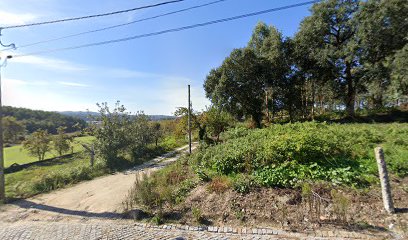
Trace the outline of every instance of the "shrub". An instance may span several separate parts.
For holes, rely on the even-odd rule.
[[[164,206],[172,207],[173,205],[181,202],[185,197],[197,184],[191,169],[180,160],[178,162],[158,171],[153,173],[149,176],[138,176],[124,203],[126,210],[130,210],[136,206],[142,207],[149,211],[160,214]]]
[[[233,180],[233,187],[236,192],[241,193],[248,193],[250,190],[255,184],[254,180],[251,176],[243,174],[238,174]]]

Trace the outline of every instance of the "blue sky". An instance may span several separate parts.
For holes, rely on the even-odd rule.
[[[309,6],[304,6],[220,24],[174,33],[107,45],[11,59],[2,71],[3,104],[13,106],[44,110],[61,111],[71,110],[76,111],[96,110],[96,102],[107,102],[112,105],[118,99],[132,112],[142,110],[148,114],[172,114],[178,106],[186,106],[187,85],[191,83],[193,108],[199,111],[209,104],[202,87],[206,76],[210,69],[219,66],[232,49],[246,46],[256,22],[262,21],[275,26],[286,36],[292,36],[297,30],[302,19],[309,14]],[[4,51],[0,54],[24,54],[48,49],[66,47],[125,37],[174,28],[276,7],[303,2],[304,0],[229,0],[211,6],[111,30],[19,49],[15,51]],[[20,24],[115,11],[161,2],[166,0],[24,0],[0,0],[0,26]],[[213,1],[214,0],[187,0],[183,2],[124,14],[88,20],[33,27],[3,30],[2,43],[14,43],[18,46],[75,33],[127,22]]]

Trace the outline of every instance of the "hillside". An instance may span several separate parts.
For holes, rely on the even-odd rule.
[[[56,129],[60,126],[65,126],[67,132],[73,132],[85,127],[86,123],[83,119],[76,117],[64,115],[57,112],[44,111],[40,110],[33,110],[25,108],[20,108],[8,106],[3,106],[3,116],[11,116],[16,118],[20,122],[24,124],[28,133],[31,133],[39,129],[44,129],[51,133],[56,133]]]
[[[97,112],[92,112],[74,111],[64,111],[62,112],[58,112],[61,114],[72,117],[79,118],[85,121],[90,121],[94,118],[98,116],[100,114]],[[176,118],[174,116],[162,115],[148,115],[151,120],[154,121],[164,120],[168,119],[172,119]]]

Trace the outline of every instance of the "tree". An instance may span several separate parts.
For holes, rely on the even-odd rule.
[[[8,116],[2,118],[3,130],[3,138],[5,142],[14,143],[18,142],[17,141],[19,136],[22,136],[25,132],[25,125],[19,121],[14,117]]]
[[[184,107],[178,107],[175,113],[173,114],[177,117],[176,122],[176,129],[175,131],[176,135],[180,136],[187,135],[188,133],[188,108]],[[198,129],[196,128],[201,129],[201,125],[198,118],[198,113],[191,109],[191,130]]]
[[[101,158],[105,160],[108,168],[113,169],[117,166],[118,160],[118,155],[120,151],[129,146],[130,142],[129,134],[130,122],[131,122],[129,114],[126,112],[126,108],[117,101],[114,108],[112,112],[107,103],[98,104],[100,116],[97,118],[101,121],[101,125],[95,129],[95,149],[97,153]]]
[[[149,125],[149,118],[142,112],[137,112],[134,116],[127,112],[126,113],[126,108],[117,101],[113,110],[110,109],[107,103],[98,104],[100,116],[97,119],[101,121],[101,125],[94,130],[94,134],[96,138],[95,143],[95,148],[96,152],[101,158],[105,160],[108,168],[113,169],[117,168],[122,161],[127,156],[131,156],[133,161],[137,161],[145,152],[147,145],[152,142],[152,137]]]
[[[156,147],[157,145],[158,147],[158,141],[163,135],[163,131],[160,123],[159,122],[155,122],[150,125],[151,133],[154,139]]]
[[[359,1],[355,0],[329,0],[316,4],[312,8],[312,15],[304,19],[301,24],[300,29],[296,37],[300,43],[307,47],[308,51],[305,55],[316,61],[317,65],[326,66],[330,66],[335,76],[334,83],[339,95],[343,97],[348,116],[353,117],[355,114],[355,102],[357,90],[360,84],[360,76],[361,72],[359,60],[359,51],[356,37],[357,25],[353,17],[357,12],[359,5]]]
[[[27,150],[31,156],[37,156],[39,161],[44,160],[45,156],[45,154],[51,150],[51,144],[50,146],[51,138],[49,134],[48,134],[47,130],[42,130],[40,129],[31,134],[23,143],[23,148]]]
[[[66,127],[61,126],[57,128],[57,135],[55,135],[52,139],[54,148],[60,156],[67,152],[71,149],[71,144],[73,140],[73,138],[65,134]]]
[[[371,97],[374,107],[378,108],[383,107],[385,97],[387,90],[392,84],[391,72],[393,64],[389,64],[395,53],[404,47],[408,42],[407,34],[408,30],[408,21],[405,19],[408,14],[408,2],[405,0],[370,0],[361,3],[362,6],[356,17],[359,25],[357,34],[361,51],[361,63],[364,67],[364,80],[366,88]]]
[[[394,94],[397,94],[397,96],[405,95],[406,97],[408,94],[408,60],[407,62],[408,56],[408,44],[406,44],[405,47],[400,50],[394,55],[394,59],[392,60],[391,67],[392,71],[391,72],[392,84],[391,86],[393,90]]]
[[[284,39],[281,32],[279,32],[274,26],[268,26],[264,23],[260,21],[255,28],[247,47],[251,49],[256,53],[256,55],[266,61],[269,69],[268,75],[265,79],[265,90],[264,94],[266,115],[269,122],[270,118],[269,112],[272,111],[273,117],[275,113],[285,108],[284,102],[285,96],[288,92],[291,81],[291,70],[292,62],[290,54],[290,39]]]
[[[231,126],[234,121],[233,117],[228,113],[214,106],[210,106],[202,115],[202,120],[201,120],[206,127],[206,130],[214,137],[215,137],[217,142],[219,142],[219,138],[221,133],[225,131],[229,126]]]
[[[127,140],[128,144],[127,148],[130,152],[134,161],[137,161],[145,152],[148,144],[154,141],[156,137],[152,133],[151,128],[149,124],[149,117],[141,111],[132,116],[130,124],[128,130],[127,136],[124,136],[130,138]]]
[[[213,104],[222,108],[239,118],[243,115],[251,116],[257,127],[261,127],[262,113],[266,82],[269,77],[270,71],[266,60],[256,55],[254,51],[248,48],[233,50],[229,57],[227,57],[219,68],[212,70],[205,80],[204,87],[207,95],[211,100]]]

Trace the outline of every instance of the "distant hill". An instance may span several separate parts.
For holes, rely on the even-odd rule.
[[[82,119],[74,116],[69,116],[61,114],[57,112],[44,111],[40,110],[33,110],[25,108],[20,108],[8,106],[3,106],[3,116],[10,116],[14,117],[25,125],[28,133],[31,133],[39,129],[48,130],[49,133],[57,133],[56,129],[60,126],[65,126],[67,132],[73,132],[83,128],[86,126],[86,122]]]
[[[90,121],[94,119],[92,118],[99,116],[99,113],[97,112],[93,112],[75,111],[64,111],[59,113],[68,116],[79,118],[85,121]],[[156,121],[168,119],[175,119],[175,117],[174,116],[164,115],[148,115],[149,117],[152,121]]]

